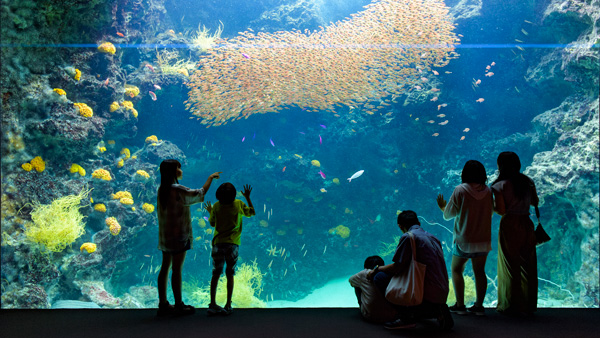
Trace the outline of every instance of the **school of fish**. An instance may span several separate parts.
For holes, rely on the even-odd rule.
[[[350,17],[314,31],[304,30],[281,31],[273,33],[254,33],[250,28],[231,39],[223,39],[199,61],[198,70],[192,74],[188,83],[189,97],[185,103],[188,110],[207,127],[220,125],[258,113],[276,112],[294,106],[310,111],[319,110],[334,112],[336,107],[347,106],[360,107],[362,112],[371,115],[391,104],[391,98],[427,85],[428,77],[440,74],[432,68],[444,67],[452,59],[457,57],[455,47],[460,41],[453,31],[455,27],[442,0],[379,0],[367,5],[363,11],[350,15]]]

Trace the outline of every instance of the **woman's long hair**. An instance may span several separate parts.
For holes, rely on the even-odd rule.
[[[527,176],[521,173],[520,174],[521,165],[520,160],[517,154],[513,152],[503,152],[498,155],[497,162],[499,172],[499,176],[492,184],[505,180],[511,181],[515,197],[520,200],[525,198],[531,186],[531,179]]]
[[[173,183],[179,183],[177,177],[177,171],[181,166],[180,162],[176,160],[172,159],[168,159],[163,161],[160,166],[161,182],[158,191],[158,198],[160,203],[164,206],[168,203],[169,193],[170,188]]]

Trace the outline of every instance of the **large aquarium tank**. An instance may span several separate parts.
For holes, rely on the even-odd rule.
[[[182,162],[182,185],[199,189],[211,173],[221,171],[204,199],[214,203],[217,186],[230,181],[239,190],[250,183],[256,215],[244,220],[233,302],[234,307],[357,307],[348,277],[362,269],[366,256],[379,255],[389,264],[401,234],[395,219],[401,210],[415,210],[424,228],[442,241],[446,263],[450,268],[453,222],[444,220],[435,200],[438,193],[450,197],[466,161],[473,159],[484,163],[490,184],[497,175],[496,158],[501,151],[514,151],[521,157],[522,171],[534,180],[540,199],[541,222],[553,240],[538,247],[539,307],[599,307],[599,2],[595,0],[272,0],[252,1],[230,0],[1,0],[1,96],[2,101],[1,308],[63,308],[67,307],[152,308],[158,305],[156,282],[163,254],[159,251],[156,206],[160,161],[173,158]],[[212,267],[210,255],[213,232],[201,203],[191,206],[194,240],[183,267],[183,301],[198,307],[206,307]],[[484,306],[494,307],[497,300],[497,238],[500,216],[494,215],[492,246],[485,269],[489,280]],[[475,300],[471,264],[466,269],[466,303]],[[220,289],[216,300],[223,304],[225,291]],[[452,289],[447,303],[455,303]]]

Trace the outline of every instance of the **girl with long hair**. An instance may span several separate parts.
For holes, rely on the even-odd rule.
[[[495,203],[494,211],[502,216],[499,229],[498,262],[498,298],[497,311],[504,314],[515,315],[532,315],[537,309],[537,293],[538,289],[536,244],[534,225],[529,216],[531,206],[537,207],[539,202],[534,182],[527,176],[520,173],[521,165],[518,155],[513,152],[502,152],[497,159],[499,175],[492,185]]]
[[[161,183],[158,189],[157,200],[157,212],[159,228],[159,242],[158,247],[162,252],[162,263],[157,282],[159,297],[158,316],[173,314],[192,314],[196,311],[192,306],[184,304],[182,300],[182,269],[186,254],[192,247],[193,237],[191,224],[190,205],[202,202],[206,193],[210,187],[213,179],[218,179],[221,172],[216,172],[210,175],[201,189],[191,189],[178,183],[183,174],[180,162],[173,159],[162,161],[160,167]],[[166,292],[169,272],[172,268],[171,284],[175,302],[174,307],[168,303]]]

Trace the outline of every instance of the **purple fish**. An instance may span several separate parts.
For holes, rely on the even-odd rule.
[[[326,179],[326,175],[320,170],[319,172],[320,176],[324,179]]]
[[[275,146],[275,145],[272,139],[270,137],[270,142],[273,147]]]
[[[322,137],[319,135],[320,144],[322,144]]]
[[[248,59],[250,59],[250,56],[244,53],[242,53],[242,56]]]
[[[300,134],[305,135],[305,132],[299,132]]]
[[[209,221],[209,217],[206,216],[202,217],[206,220],[204,221]]]
[[[327,129],[327,127],[325,125],[321,124],[320,123],[320,127],[324,128],[322,129]]]
[[[245,136],[243,137],[241,142],[244,142],[245,140]]]

